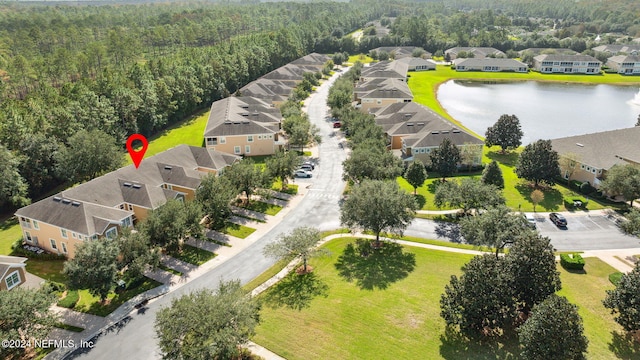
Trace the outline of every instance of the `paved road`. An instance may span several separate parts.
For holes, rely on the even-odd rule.
[[[602,215],[576,214],[567,214],[568,226],[565,228],[559,228],[549,221],[547,214],[535,214],[538,230],[542,235],[550,238],[555,248],[560,251],[581,250],[626,249],[640,247],[640,239],[623,234],[613,221]],[[441,231],[455,231],[457,226],[444,223],[438,224],[432,221],[423,219],[415,219],[405,232],[406,235],[432,239],[451,240]]]
[[[274,261],[262,255],[262,250],[266,244],[272,242],[281,233],[288,232],[302,224],[317,227],[322,230],[339,227],[339,207],[338,202],[344,187],[341,164],[346,158],[346,151],[338,147],[338,140],[330,123],[325,120],[327,114],[326,101],[329,88],[335,77],[321,85],[308,101],[308,112],[311,122],[319,126],[323,141],[318,148],[319,156],[313,179],[297,179],[296,183],[301,186],[311,185],[310,192],[284,220],[247,249],[204,275],[188,283],[177,290],[150,303],[144,313],[133,315],[118,328],[105,334],[98,338],[94,348],[82,354],[75,354],[69,358],[86,359],[159,359],[160,355],[153,327],[156,312],[161,308],[170,304],[171,300],[197,289],[217,286],[220,280],[229,280],[238,279],[245,284],[273,265]]]

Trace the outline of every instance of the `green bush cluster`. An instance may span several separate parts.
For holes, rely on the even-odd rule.
[[[33,252],[26,250],[20,246],[13,248],[12,255],[25,257],[33,259],[48,260],[63,260],[67,258],[63,255],[59,254],[47,253],[37,254]]]
[[[79,300],[79,294],[77,290],[69,290],[66,296],[57,303],[58,306],[66,308],[73,309]]]
[[[585,261],[580,254],[575,253],[573,254],[560,254],[560,262],[563,268],[567,270],[583,270],[585,263]]]

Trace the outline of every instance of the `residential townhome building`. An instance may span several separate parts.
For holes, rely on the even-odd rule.
[[[554,139],[551,140],[553,150],[557,151],[560,157],[570,160],[561,161],[561,176],[565,179],[586,182],[597,188],[605,177],[610,168],[618,164],[623,165],[627,164],[640,165],[640,146],[637,145],[640,138],[640,127],[628,128]]]
[[[236,156],[218,152],[212,149],[181,145],[143,160],[137,169],[132,164],[94,179],[27,206],[19,209],[15,214],[19,221],[25,242],[30,245],[37,246],[51,253],[61,254],[73,259],[77,245],[83,242],[102,238],[113,239],[125,228],[131,226],[147,217],[149,211],[158,207],[172,199],[184,201],[193,199],[202,178],[207,174],[216,174],[241,159]]]
[[[640,75],[640,55],[616,55],[609,58],[606,63],[607,66],[615,71],[620,74],[629,75]]]
[[[534,69],[542,73],[591,74],[600,74],[600,70],[602,63],[594,57],[587,55],[569,55],[547,54],[543,54],[534,57]]]
[[[515,72],[524,73],[528,72],[528,65],[515,59],[497,58],[474,58],[460,59],[454,59],[455,68],[457,72],[468,71],[495,72]]]
[[[241,96],[243,97],[229,97],[215,102],[211,105],[211,110],[204,134],[205,147],[230,154],[248,156],[271,155],[283,148],[286,143],[281,126],[282,116],[280,110],[269,102],[259,98]]]
[[[298,66],[302,66],[307,69],[313,68],[317,72],[322,70],[327,61],[332,60],[329,56],[317,53],[312,53],[307,55],[290,62],[290,64]]]
[[[381,108],[393,103],[403,103],[412,101],[413,95],[406,82],[396,79],[390,79],[378,78],[362,82],[354,88],[355,99],[359,104],[361,111],[365,112],[369,112],[373,109]]]
[[[386,47],[380,47],[370,50],[370,54],[371,53],[377,54],[384,53],[388,54],[391,59],[397,60],[413,56],[413,51],[419,50],[424,52],[423,57],[424,59],[428,59],[432,57],[432,53],[425,51],[422,47],[408,46],[388,46]]]
[[[277,107],[286,102],[293,90],[293,84],[290,82],[266,79],[261,78],[254,81],[241,88],[239,91],[240,96],[260,98],[266,100]]]
[[[408,64],[397,60],[393,61],[382,61],[362,68],[360,80],[362,82],[378,78],[391,79],[397,79],[401,81],[407,81]]]
[[[29,259],[22,257],[0,255],[0,291],[6,290],[10,290],[22,284],[26,281],[26,261]]]
[[[605,44],[607,45],[602,45],[592,48],[593,51],[600,52],[612,55],[640,55],[640,44]]]
[[[573,50],[566,48],[528,48],[518,51],[519,56],[521,57],[527,53],[531,54],[535,56],[543,54],[553,54],[570,55],[574,55],[578,53]]]
[[[382,127],[387,140],[387,147],[405,161],[421,160],[424,164],[430,164],[430,154],[433,149],[438,147],[444,138],[448,138],[459,148],[470,154],[471,165],[481,165],[483,141],[463,130],[456,128],[448,121],[430,109],[414,102],[393,104],[374,112],[375,123]]]
[[[450,60],[455,60],[462,53],[466,54],[465,57],[470,58],[502,57],[506,57],[505,53],[497,49],[490,47],[456,47],[445,50],[445,56],[448,55]]]
[[[398,61],[406,63],[408,67],[408,71],[419,71],[436,70],[436,62],[430,59],[421,58],[415,57],[404,57],[398,60]]]
[[[266,74],[261,77],[263,79],[275,80],[283,82],[286,82],[293,87],[303,80],[303,74],[307,72],[315,72],[318,70],[312,69],[306,69],[300,66],[295,65],[291,64],[287,64],[276,69]]]

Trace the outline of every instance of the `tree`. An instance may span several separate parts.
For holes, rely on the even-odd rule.
[[[566,178],[568,184],[569,184],[572,176],[578,168],[580,161],[580,156],[575,153],[564,153],[559,159],[559,165],[564,177]]]
[[[63,271],[67,277],[68,281],[68,285],[70,289],[88,289],[90,293],[101,298],[104,303],[115,282],[117,273],[117,258],[120,251],[116,242],[100,239],[101,240],[87,241],[76,247],[75,257],[65,262]]]
[[[27,196],[28,191],[28,186],[19,172],[19,162],[8,149],[1,145],[0,146],[0,163],[3,164],[0,170],[0,205],[7,203],[17,207],[24,206],[30,202]]]
[[[440,174],[444,183],[445,178],[451,175],[457,171],[457,167],[461,160],[460,152],[458,148],[453,144],[449,138],[444,138],[439,147],[433,150],[430,155],[431,165],[432,169]]]
[[[460,231],[466,242],[476,245],[484,245],[496,248],[496,258],[498,255],[498,251],[508,244],[512,244],[520,234],[533,231],[529,227],[526,219],[522,216],[518,214],[514,214],[505,206],[500,206],[488,209],[485,213],[474,217],[467,217],[460,220]]]
[[[283,151],[279,151],[266,160],[266,170],[270,177],[281,179],[283,189],[287,189],[288,180],[293,177],[296,170],[299,166],[301,162],[299,156],[295,152],[289,151],[287,152]]]
[[[188,228],[186,214],[184,210],[184,202],[177,200],[170,200],[161,206],[148,212],[147,218],[143,222],[139,230],[144,233],[146,237],[150,240],[151,244],[167,248],[174,248],[178,246],[180,241],[187,233]]]
[[[640,115],[638,115],[637,121],[635,125],[636,126],[640,126]]]
[[[520,233],[505,256],[505,272],[509,274],[508,284],[518,305],[526,315],[536,305],[540,303],[550,295],[561,289],[560,273],[557,271],[554,250],[549,238],[541,236],[532,231]]]
[[[501,169],[496,161],[492,160],[486,167],[483,171],[481,181],[485,184],[493,185],[500,189],[504,189],[504,180]]]
[[[56,177],[55,172],[56,167],[55,158],[59,148],[59,145],[55,139],[49,138],[43,134],[35,133],[37,134],[27,134],[24,139],[20,142],[20,153],[23,157],[20,163],[19,170],[21,175],[24,179],[28,179],[29,187],[29,192],[31,196],[38,195],[46,188],[52,185]]]
[[[261,168],[255,165],[252,159],[244,159],[243,161],[233,164],[231,167],[227,168],[223,176],[230,180],[233,186],[245,194],[248,203],[252,195],[257,188],[264,186],[265,182],[265,179]]]
[[[446,285],[440,301],[441,311],[441,316],[449,327],[458,328],[460,332],[466,336],[474,338],[482,334],[491,335],[498,333],[511,318],[512,306],[512,301],[511,295],[505,285],[505,274],[503,270],[504,259],[487,255],[474,257],[462,267],[462,274],[459,278],[455,275],[451,276],[450,284]]]
[[[231,204],[232,200],[237,196],[238,191],[226,176],[218,176],[211,174],[204,177],[195,194],[195,200],[201,204],[203,211],[209,222],[210,227],[214,229],[218,229],[224,226],[226,220],[232,215]]]
[[[544,201],[544,194],[541,190],[537,189],[536,189],[531,192],[530,197],[533,203],[534,207],[534,213],[536,210],[536,206],[543,201]]]
[[[394,179],[402,174],[402,160],[381,146],[374,138],[354,148],[348,159],[343,162],[343,179],[352,181],[358,183],[367,180],[389,180]]]
[[[376,236],[376,243],[378,246],[380,233],[384,230],[401,233],[414,218],[414,212],[417,206],[412,195],[406,193],[394,181],[366,180],[354,186],[350,195],[344,202],[341,211],[341,223],[351,228],[360,228],[372,231]]]
[[[621,279],[615,289],[606,291],[606,296],[603,302],[604,306],[611,311],[614,316],[615,321],[623,327],[627,332],[633,332],[637,334],[640,329],[640,267],[637,263],[632,271],[622,275]]]
[[[145,233],[139,231],[134,233],[130,228],[124,228],[116,240],[119,251],[117,259],[118,271],[126,271],[126,274],[132,278],[141,278],[145,270],[149,267],[154,268],[158,266],[160,258],[160,253],[151,247],[150,242]]]
[[[553,185],[560,174],[558,159],[558,153],[552,149],[551,140],[539,140],[531,144],[527,145],[520,155],[516,169],[516,173],[518,177],[534,182],[536,188],[541,182],[546,184]]]
[[[21,287],[17,287],[9,291],[0,291],[0,334],[0,339],[21,340],[25,341],[35,339],[46,339],[49,333],[58,320],[56,314],[50,309],[56,300],[56,296],[45,287],[42,287],[38,290]],[[20,355],[24,354],[26,348],[18,346],[11,348],[4,345],[0,350],[0,357],[7,359],[14,358],[21,358]]]
[[[439,184],[436,190],[434,200],[434,204],[440,208],[446,205],[455,208],[461,208],[466,215],[473,209],[485,209],[504,204],[505,200],[498,188],[493,185],[487,185],[476,179],[468,178],[463,178],[460,182],[454,181]]]
[[[263,252],[265,256],[272,257],[280,260],[289,259],[293,257],[300,257],[303,261],[303,272],[307,274],[307,260],[312,257],[326,253],[315,246],[323,239],[320,233],[317,229],[309,227],[297,227],[287,235],[281,234],[277,241],[266,245]]]
[[[588,340],[583,334],[583,323],[576,306],[572,304],[564,297],[552,294],[534,308],[531,316],[519,329],[519,338],[522,349],[522,359],[533,360],[560,359],[584,359],[587,350]]]
[[[494,125],[488,128],[485,135],[485,144],[490,147],[496,145],[501,147],[503,153],[509,150],[515,149],[521,145],[521,141],[524,134],[521,128],[519,120],[515,115],[511,115],[503,114]]]
[[[416,159],[409,166],[404,175],[405,180],[414,188],[414,195],[416,194],[417,188],[423,185],[427,178],[427,174],[426,169],[424,165],[421,161]]]
[[[77,182],[86,181],[96,177],[104,173],[118,169],[123,165],[124,161],[122,153],[115,143],[114,138],[99,130],[85,131],[87,130],[81,130],[69,138],[68,143],[70,145],[61,148],[56,157],[58,165],[58,173],[60,177],[65,178],[72,182]]]
[[[157,314],[154,325],[155,331],[159,339],[159,346],[164,359],[229,359],[238,358],[240,351],[240,346],[246,343],[255,332],[255,328],[259,321],[259,305],[252,297],[247,297],[238,280],[226,283],[220,283],[215,293],[210,289],[201,289],[173,300],[171,306],[161,309]]]
[[[600,190],[610,195],[617,195],[621,196],[626,200],[630,202],[630,206],[633,206],[633,200],[639,198],[640,198],[640,166],[631,165],[631,164],[624,165],[616,164],[607,173],[605,178],[600,185]]]
[[[620,226],[625,233],[636,236],[640,237],[640,210],[636,208],[632,208],[630,212],[625,215],[627,221],[623,221]]]

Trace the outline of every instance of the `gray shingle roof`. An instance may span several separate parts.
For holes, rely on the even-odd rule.
[[[621,52],[626,53],[636,52],[640,52],[640,45],[634,44],[608,44],[606,45],[601,45],[593,48],[594,51],[603,52],[607,52],[616,54]]]
[[[483,58],[492,55],[505,55],[503,51],[490,47],[456,47],[445,50],[445,54],[450,53],[456,55],[463,51],[469,53],[473,53],[475,57],[479,58]]]
[[[435,147],[440,145],[445,138],[449,139],[451,143],[458,146],[466,144],[472,144],[479,145],[483,144],[483,141],[463,131],[452,126],[442,130],[426,131],[420,132],[414,135],[408,136],[403,139],[408,147],[416,148],[421,147]]]
[[[640,147],[639,143],[640,135],[640,127],[628,128],[561,138],[551,140],[553,149],[561,155],[569,153],[573,153],[577,155],[582,163],[589,165],[595,168],[609,170],[614,164],[622,164],[630,162],[640,163]]]
[[[617,55],[615,56],[609,57],[608,60],[609,61],[616,63],[631,62],[636,63],[640,63],[640,55]]]
[[[398,46],[396,47],[392,46],[387,47],[380,47],[370,50],[378,53],[381,52],[385,52],[390,54],[393,53],[395,54],[395,59],[399,59],[407,57],[411,57],[414,50],[418,49],[425,50],[420,47],[410,46]],[[429,58],[432,54],[430,53],[425,51],[425,52]]]
[[[544,53],[542,52],[548,53],[565,54],[570,55],[577,54],[575,51],[567,48],[529,48],[518,51],[518,54],[521,55],[526,52],[529,52],[534,54],[534,56],[537,55]]]
[[[361,74],[361,78],[390,78],[405,79],[407,75],[408,69],[408,64],[397,60],[392,61],[384,61],[376,63],[367,67],[363,67]]]
[[[410,57],[405,57],[398,60],[398,61],[406,63],[407,65],[411,67],[411,66],[415,67],[416,66],[427,66],[434,69],[436,68],[436,64],[434,61],[421,58],[412,57],[408,56]]]
[[[213,103],[204,134],[205,137],[218,136],[250,135],[255,134],[275,133],[279,130],[279,126],[282,116],[278,108],[273,107],[262,99],[251,97],[229,97]]]
[[[413,95],[406,82],[396,79],[375,78],[370,80],[362,82],[354,89],[354,93],[360,98],[408,98],[412,99]]]
[[[512,68],[516,67],[520,67],[529,68],[525,63],[518,61],[514,59],[496,58],[467,58],[465,59],[455,59],[454,62],[457,66],[474,67],[489,66],[508,67]]]
[[[322,67],[327,61],[331,59],[329,56],[317,53],[311,53],[307,55],[290,62],[290,64],[299,65],[312,65],[318,67]]]
[[[558,54],[544,54],[533,57],[537,61],[582,61],[595,62],[599,62],[597,59],[591,56],[578,54],[574,55]]]

